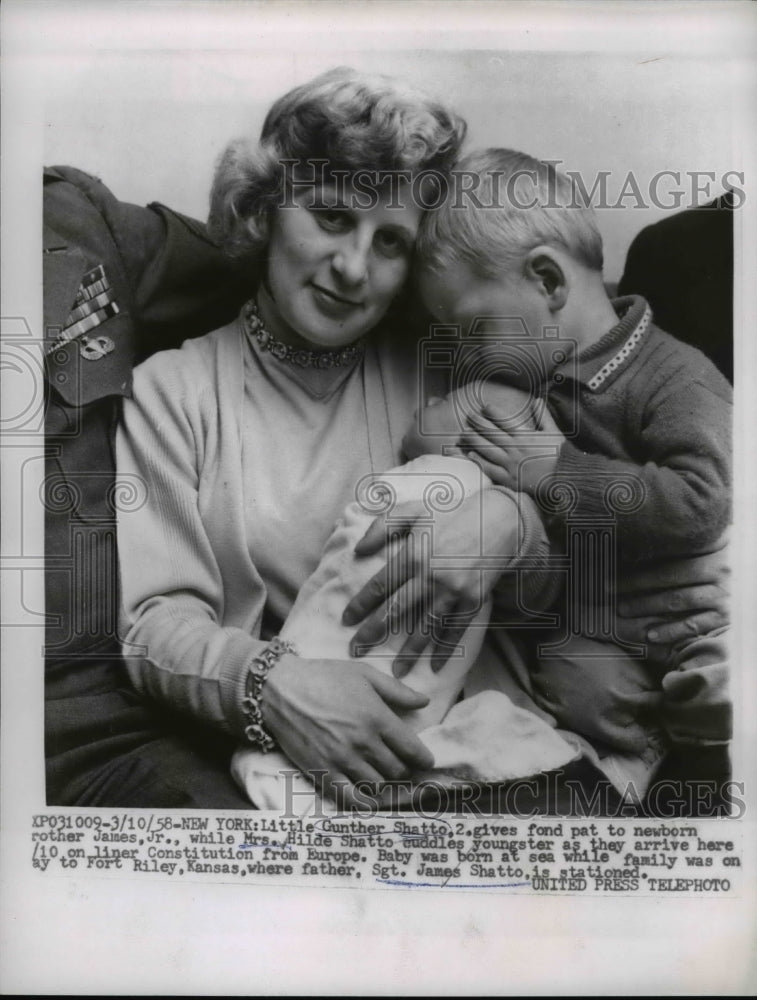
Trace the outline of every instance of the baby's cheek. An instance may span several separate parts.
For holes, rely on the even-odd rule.
[[[444,454],[446,448],[458,445],[461,431],[459,418],[452,407],[444,401],[426,408],[416,419],[403,440],[403,451],[408,458],[413,458],[423,454]]]
[[[450,398],[425,409],[423,414],[424,428],[428,433],[437,436],[444,437],[447,443],[457,443],[461,434],[465,429],[465,414],[456,401]]]

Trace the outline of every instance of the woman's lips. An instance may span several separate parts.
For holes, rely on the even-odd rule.
[[[320,308],[331,315],[338,315],[342,316],[362,307],[363,303],[359,301],[348,299],[340,295],[314,283],[311,283],[312,292]]]

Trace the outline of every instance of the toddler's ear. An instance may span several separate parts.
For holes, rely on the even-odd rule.
[[[559,252],[555,251],[553,247],[541,246],[531,250],[527,256],[524,268],[526,276],[531,280],[537,283],[542,293],[548,301],[551,311],[558,311],[566,305],[568,291],[568,277]]]

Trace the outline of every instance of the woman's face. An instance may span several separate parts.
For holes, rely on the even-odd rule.
[[[309,189],[295,193],[292,207],[278,208],[273,216],[268,255],[267,288],[270,298],[263,296],[260,304],[262,316],[274,336],[296,346],[304,340],[310,348],[334,349],[350,344],[377,325],[406,280],[422,210],[412,203],[409,185],[403,182],[394,191],[380,190],[374,206],[362,208],[350,184]]]

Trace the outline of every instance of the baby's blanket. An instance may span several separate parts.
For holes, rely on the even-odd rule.
[[[484,690],[458,701],[481,649],[491,608],[488,601],[471,622],[456,651],[440,671],[431,671],[429,646],[402,681],[430,697],[429,705],[404,717],[434,755],[434,769],[416,776],[416,780],[452,785],[461,782],[494,782],[527,777],[562,766],[578,756],[577,748],[564,740],[544,718],[515,704],[503,690]],[[341,618],[348,601],[385,565],[390,550],[383,549],[375,555],[356,559],[353,550],[377,515],[384,512],[390,520],[396,504],[419,499],[425,504],[432,557],[434,518],[454,509],[490,484],[475,463],[461,458],[428,455],[382,474],[369,477],[358,484],[356,495],[328,541],[319,566],[304,585],[281,631],[281,638],[293,641],[302,657],[350,660],[350,643],[358,628],[342,626]],[[232,774],[259,809],[283,810],[286,787],[300,792],[313,787],[302,774],[290,775],[295,766],[279,751],[263,754],[251,748],[237,750],[232,761]],[[363,659],[387,674],[408,635],[399,626],[393,629],[389,618],[385,640]],[[294,801],[307,802],[307,795]]]

